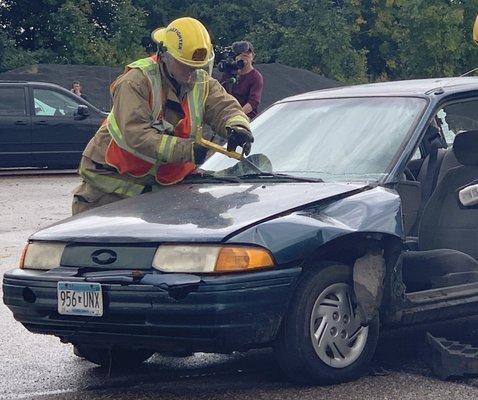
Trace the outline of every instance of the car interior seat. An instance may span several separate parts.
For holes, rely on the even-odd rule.
[[[438,149],[438,159],[440,163],[439,166],[438,173],[436,181],[436,185],[442,180],[447,171],[451,169],[460,165],[454,154],[453,147],[450,147],[446,149],[442,148]],[[426,179],[427,172],[429,163],[429,155],[424,160],[422,164],[417,177],[417,181],[422,182]]]
[[[466,131],[457,135],[447,160],[442,162],[440,173],[443,168],[442,179],[438,179],[436,187],[425,206],[420,220],[418,232],[418,250],[406,252],[403,259],[403,278],[408,291],[415,291],[478,281],[478,208],[464,208],[458,200],[458,189],[478,179],[478,131]],[[449,168],[453,163],[455,158],[459,166]]]
[[[446,143],[443,139],[438,129],[434,125],[430,124],[427,129],[422,142],[424,149],[428,154],[424,159],[417,159],[411,160],[408,164],[404,174],[404,179],[396,186],[402,200],[402,211],[404,231],[409,243],[415,242],[418,243],[418,223],[424,206],[433,192],[439,180],[439,175],[443,175],[443,171],[451,167],[452,163],[447,161],[443,163],[447,152]],[[455,167],[457,162],[455,159]]]

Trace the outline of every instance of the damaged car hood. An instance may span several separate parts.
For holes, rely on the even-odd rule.
[[[30,239],[34,240],[123,243],[136,242],[217,242],[225,240],[237,231],[269,219],[327,199],[342,198],[367,189],[367,184],[333,183],[255,183],[236,184],[183,184],[165,188],[155,193],[149,193],[94,209],[62,221],[35,233]]]

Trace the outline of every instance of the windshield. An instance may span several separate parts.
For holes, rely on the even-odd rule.
[[[425,99],[399,97],[379,98],[351,98],[296,101],[274,105],[252,122],[252,130],[255,139],[249,159],[262,171],[328,181],[375,181],[385,176],[392,161],[404,142],[426,105]],[[250,162],[244,161],[239,162],[216,153],[203,164],[201,168],[222,175],[260,174],[257,168],[250,168]]]

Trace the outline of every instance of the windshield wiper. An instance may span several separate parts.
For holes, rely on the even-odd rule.
[[[258,178],[272,178],[283,179],[292,181],[305,182],[311,182],[320,183],[325,181],[319,178],[312,178],[300,177],[287,174],[280,173],[264,172],[258,173],[253,173],[241,175],[237,176],[242,180]]]
[[[185,178],[184,182],[191,183],[191,181],[195,181],[212,180],[222,182],[240,183],[242,181],[238,178],[240,177],[225,175],[218,175],[208,172],[198,172],[189,175]]]

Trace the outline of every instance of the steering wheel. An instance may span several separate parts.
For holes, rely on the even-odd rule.
[[[407,180],[412,181],[416,181],[416,179],[412,172],[411,171],[407,166],[404,171],[405,176]]]

